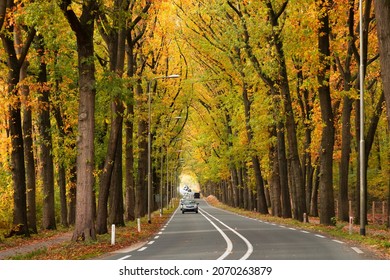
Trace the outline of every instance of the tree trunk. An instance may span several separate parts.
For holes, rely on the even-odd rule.
[[[43,229],[56,229],[55,210],[54,187],[54,171],[52,151],[52,138],[51,134],[50,111],[49,92],[47,89],[47,75],[46,64],[44,60],[45,45],[44,44],[43,38],[40,34],[37,38],[37,52],[40,63],[38,81],[40,85],[40,93],[38,99],[40,104],[38,114],[38,129],[40,137],[40,152],[39,157],[41,166],[40,167],[41,171],[40,173],[42,177],[41,179],[43,187],[43,193],[44,197],[43,204],[43,216],[42,225]]]
[[[351,114],[353,102],[350,97],[344,97],[343,107],[342,114],[342,132],[341,155],[341,159],[339,171],[339,188],[338,211],[338,218],[342,221],[349,221],[348,187],[349,167],[350,156],[351,150],[351,142],[352,138],[351,131]]]
[[[375,5],[375,11],[377,24],[377,28],[379,44],[379,48],[381,69],[381,73],[383,88],[386,104],[386,109],[387,115],[388,127],[390,130],[390,1],[374,1]],[[388,216],[387,227],[390,228],[390,178],[389,180],[388,203]],[[390,158],[390,154],[389,152],[388,158]],[[390,170],[389,172],[389,179],[390,177]]]
[[[233,166],[230,168],[231,172],[231,179],[233,195],[233,199],[232,203],[233,207],[239,207],[239,196],[238,183],[238,179],[237,170],[235,166]]]
[[[94,127],[95,121],[94,117],[95,105],[95,96],[96,92],[95,83],[94,46],[93,40],[95,15],[98,8],[96,1],[84,1],[82,9],[82,13],[79,20],[74,12],[70,7],[70,1],[62,0],[60,5],[72,29],[75,33],[77,38],[79,77],[79,109],[78,116],[77,163],[77,175],[76,212],[76,222],[72,240],[76,241],[81,240],[96,240],[96,235],[94,221],[94,194],[93,190],[94,182],[94,178],[93,174],[94,168]]]
[[[126,164],[125,173],[125,221],[131,221],[135,220],[135,190],[134,173],[133,169],[134,167],[133,142],[133,122],[128,120],[125,123],[126,136],[125,155],[126,153],[125,160],[125,166]],[[130,101],[127,107],[127,113],[130,119],[132,118],[134,113],[133,110],[133,106]]]
[[[23,119],[23,126],[22,124],[24,139],[24,152],[26,173],[27,205],[27,210],[28,222],[29,230],[34,233],[37,233],[36,204],[36,181],[35,166],[33,144],[32,133],[33,129],[31,107],[27,103],[23,105],[22,113]],[[24,84],[21,88],[21,92],[25,101],[29,100],[29,87]],[[27,68],[28,63],[24,62],[20,72],[20,80],[22,81],[27,75]]]
[[[319,14],[319,19],[320,27],[318,30],[318,36],[320,63],[321,67],[318,74],[320,106],[321,108],[321,116],[323,124],[322,132],[320,156],[320,171],[321,169],[319,186],[320,194],[320,224],[332,225],[332,219],[335,215],[333,188],[333,155],[335,131],[333,120],[333,115],[329,83],[329,78],[330,66],[329,62],[330,52],[330,45],[329,38],[330,32],[328,11],[330,10],[327,2],[323,0],[318,0]]]
[[[269,148],[270,169],[271,167],[270,182],[271,202],[272,215],[280,217],[282,216],[281,193],[281,189],[279,169],[278,150],[272,142]],[[277,129],[275,125],[274,127],[270,128],[270,138],[277,137]]]
[[[313,175],[314,169],[312,165],[310,148],[312,141],[312,112],[313,108],[314,98],[310,98],[310,92],[306,89],[302,89],[305,79],[302,68],[302,62],[300,58],[294,58],[294,66],[297,73],[297,83],[296,88],[298,98],[298,102],[301,108],[301,113],[305,136],[303,157],[302,175],[306,191],[306,210],[308,211],[310,208],[312,188],[313,188]]]
[[[122,126],[119,132],[116,155],[114,166],[113,173],[111,177],[110,196],[110,207],[109,220],[109,224],[114,224],[117,226],[125,226],[124,217],[123,197],[122,168]]]
[[[288,180],[288,168],[286,155],[285,148],[285,143],[284,128],[283,123],[279,121],[277,131],[277,149],[278,149],[277,153],[278,159],[277,157],[279,168],[279,176],[281,188],[281,193],[282,215],[283,218],[291,218],[292,216],[291,201]]]
[[[259,159],[256,154],[251,156],[252,161],[252,165],[254,170],[256,187],[257,197],[257,211],[263,214],[268,214],[268,210],[265,195],[264,184],[261,172],[260,163]],[[246,133],[248,138],[248,142],[251,143],[253,142],[253,135],[252,128],[250,123],[251,115],[250,110],[251,103],[248,96],[247,87],[245,82],[242,89],[242,94],[244,105],[245,117],[245,121]],[[251,153],[255,153],[252,150]]]
[[[317,167],[315,171],[314,182],[312,191],[311,196],[311,201],[310,206],[311,204],[310,211],[310,215],[316,217],[318,217],[318,196],[319,182],[320,170],[320,166],[317,166]]]
[[[96,225],[96,230],[97,234],[104,234],[108,232],[107,226],[108,210],[107,212],[109,193],[111,186],[112,179],[115,162],[117,153],[120,148],[117,143],[121,142],[118,137],[122,134],[121,133],[123,118],[123,107],[120,100],[117,99],[111,103],[112,112],[112,116],[111,129],[108,144],[106,158],[104,164],[103,171],[100,178],[99,194],[98,203],[98,207]]]
[[[381,72],[382,81],[386,104],[387,120],[390,128],[390,1],[374,1],[375,5],[375,12],[376,16],[378,37],[380,58]]]
[[[148,128],[148,124],[145,117],[147,113],[146,109],[142,101],[137,101],[137,105],[139,108],[140,113],[140,117],[138,120],[138,146],[139,150],[138,161],[138,168],[136,186],[136,196],[135,200],[136,208],[136,217],[143,217],[147,212],[146,206],[147,204],[147,197],[148,163],[148,147],[147,138]],[[143,92],[142,88],[139,83],[137,87],[137,92],[138,96],[137,100],[142,99]]]
[[[13,228],[10,235],[15,234],[29,236],[27,213],[26,190],[26,181],[24,151],[24,142],[22,129],[21,104],[17,91],[17,87],[20,77],[20,69],[23,64],[31,43],[35,35],[35,30],[30,30],[22,52],[18,59],[15,43],[13,39],[15,22],[12,18],[15,5],[14,1],[2,1],[0,4],[0,28],[3,29],[0,35],[5,51],[7,58],[8,75],[7,79],[9,100],[14,100],[9,107],[8,115],[9,129],[11,140],[12,151],[11,152],[10,167],[12,175],[14,193],[13,196],[14,203],[13,218]],[[6,14],[9,10],[11,14]],[[7,21],[4,20],[9,17]]]

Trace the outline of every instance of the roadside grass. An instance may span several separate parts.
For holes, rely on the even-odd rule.
[[[40,248],[38,249],[33,251],[26,254],[18,254],[10,258],[10,260],[23,260],[34,259],[34,257],[38,255],[45,254],[47,252],[47,248]]]
[[[328,226],[319,224],[319,218],[315,217],[309,217],[309,223],[305,223],[292,219],[287,219],[268,215],[264,215],[256,212],[230,207],[218,201],[218,200],[211,196],[206,198],[206,201],[211,205],[237,214],[262,220],[267,222],[280,224],[281,225],[290,226],[301,229],[315,232],[330,236],[352,244],[360,244],[367,247],[375,252],[384,259],[390,259],[390,232],[385,225],[366,225],[366,235],[364,236],[360,235],[359,230],[359,225],[353,225],[351,234],[350,232],[349,223],[337,221],[335,226]]]
[[[152,213],[152,222],[150,225],[147,221],[147,217],[141,218],[141,232],[138,232],[138,226],[137,221],[133,221],[127,222],[125,227],[116,227],[115,241],[115,245],[111,245],[111,233],[101,235],[97,235],[97,241],[79,242],[68,241],[53,245],[47,248],[40,249],[24,254],[19,254],[8,259],[27,260],[80,260],[93,259],[108,253],[128,247],[137,243],[145,241],[152,236],[157,233],[171,215],[175,208],[168,209],[170,210],[164,209],[164,214],[160,217],[159,213],[157,212]],[[42,233],[35,235],[33,240],[19,237],[19,239],[24,239],[19,241],[17,236],[15,241],[7,241],[7,249],[13,247],[17,247],[35,242],[39,242]],[[56,235],[54,230],[52,236]],[[70,232],[72,229],[68,229]]]
[[[42,230],[37,234],[32,233],[31,232],[30,237],[18,236],[14,236],[7,238],[4,237],[5,231],[1,234],[0,241],[0,250],[4,250],[25,245],[30,244],[35,242],[44,241],[51,238],[56,236],[57,235],[62,234],[67,232],[72,228],[67,228],[60,226],[55,230]]]

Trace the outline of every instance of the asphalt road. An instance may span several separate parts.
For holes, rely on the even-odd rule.
[[[182,214],[179,208],[158,234],[153,237],[147,242],[135,248],[130,248],[110,255],[105,259],[136,260],[255,260],[357,260],[372,259],[373,255],[361,248],[355,247],[342,242],[319,234],[245,217],[209,206],[205,201],[199,199],[199,213],[188,213]]]

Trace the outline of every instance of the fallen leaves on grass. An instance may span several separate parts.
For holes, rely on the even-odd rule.
[[[51,246],[46,252],[42,252],[42,254],[35,254],[29,259],[40,260],[73,260],[92,259],[107,253],[131,246],[138,242],[145,241],[159,231],[169,216],[165,215],[161,217],[153,217],[153,223],[151,224],[147,223],[146,220],[141,223],[141,232],[138,232],[137,226],[134,221],[125,227],[116,227],[116,240],[115,245],[111,245],[111,238],[110,234],[98,235],[97,237],[97,241],[85,242],[74,242],[70,241],[63,243]]]

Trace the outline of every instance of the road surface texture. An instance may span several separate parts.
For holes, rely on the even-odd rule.
[[[181,213],[180,208],[175,212],[159,233],[146,242],[137,246],[105,255],[102,259],[133,260],[258,260],[354,260],[375,259],[374,255],[363,249],[323,235],[307,231],[241,216],[230,212],[212,207],[202,200],[197,200],[199,204],[199,213]]]

